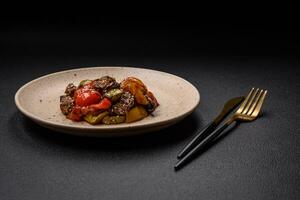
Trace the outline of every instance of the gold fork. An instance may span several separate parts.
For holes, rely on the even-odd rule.
[[[194,156],[202,150],[206,145],[217,137],[231,124],[235,121],[240,121],[249,122],[255,120],[258,116],[267,93],[267,90],[261,90],[253,88],[252,88],[248,95],[234,115],[225,122],[224,125],[217,129],[201,142],[184,157],[175,164],[174,168],[177,170],[185,164]]]
[[[261,90],[252,88],[251,90],[244,101],[236,112],[226,123],[228,125],[235,121],[252,121],[256,119],[259,113],[267,93],[267,90]],[[255,93],[254,91],[255,89]]]

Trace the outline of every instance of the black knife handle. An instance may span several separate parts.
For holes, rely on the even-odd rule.
[[[225,124],[216,130],[207,137],[197,145],[196,146],[195,148],[188,152],[189,153],[185,156],[175,164],[174,168],[177,170],[179,169],[188,162],[195,156],[201,152],[208,143],[209,143],[219,136],[229,125],[230,124],[226,123]]]
[[[201,141],[210,133],[216,128],[216,126],[214,122],[211,122],[205,126],[188,144],[181,150],[177,156],[178,159],[181,159],[183,157],[193,148]]]

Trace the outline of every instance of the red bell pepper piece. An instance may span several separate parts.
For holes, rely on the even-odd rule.
[[[112,104],[111,100],[107,98],[103,98],[98,104],[94,104],[89,106],[91,108],[97,110],[106,110],[110,108]]]

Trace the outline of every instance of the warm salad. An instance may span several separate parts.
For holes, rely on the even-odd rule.
[[[146,117],[154,111],[159,104],[154,96],[147,88],[142,81],[134,77],[129,77],[119,83],[112,77],[105,76],[94,80],[84,80],[80,82],[78,86],[76,86],[72,83],[67,85],[64,95],[60,96],[60,108],[63,114],[69,119],[76,121],[80,121],[84,120],[91,124],[117,124],[125,122],[128,123],[140,120]]]

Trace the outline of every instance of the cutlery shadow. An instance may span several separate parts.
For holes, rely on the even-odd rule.
[[[106,138],[97,138],[76,136],[60,133],[43,127],[17,112],[13,116],[9,121],[10,132],[20,134],[19,132],[23,132],[33,140],[43,144],[62,146],[66,148],[74,149],[97,150],[117,151],[121,150],[144,149],[152,149],[175,144],[196,133],[196,132],[203,124],[200,116],[195,113],[192,114],[176,124],[170,127],[154,132],[142,135],[124,137]],[[18,137],[21,141],[23,137]]]

